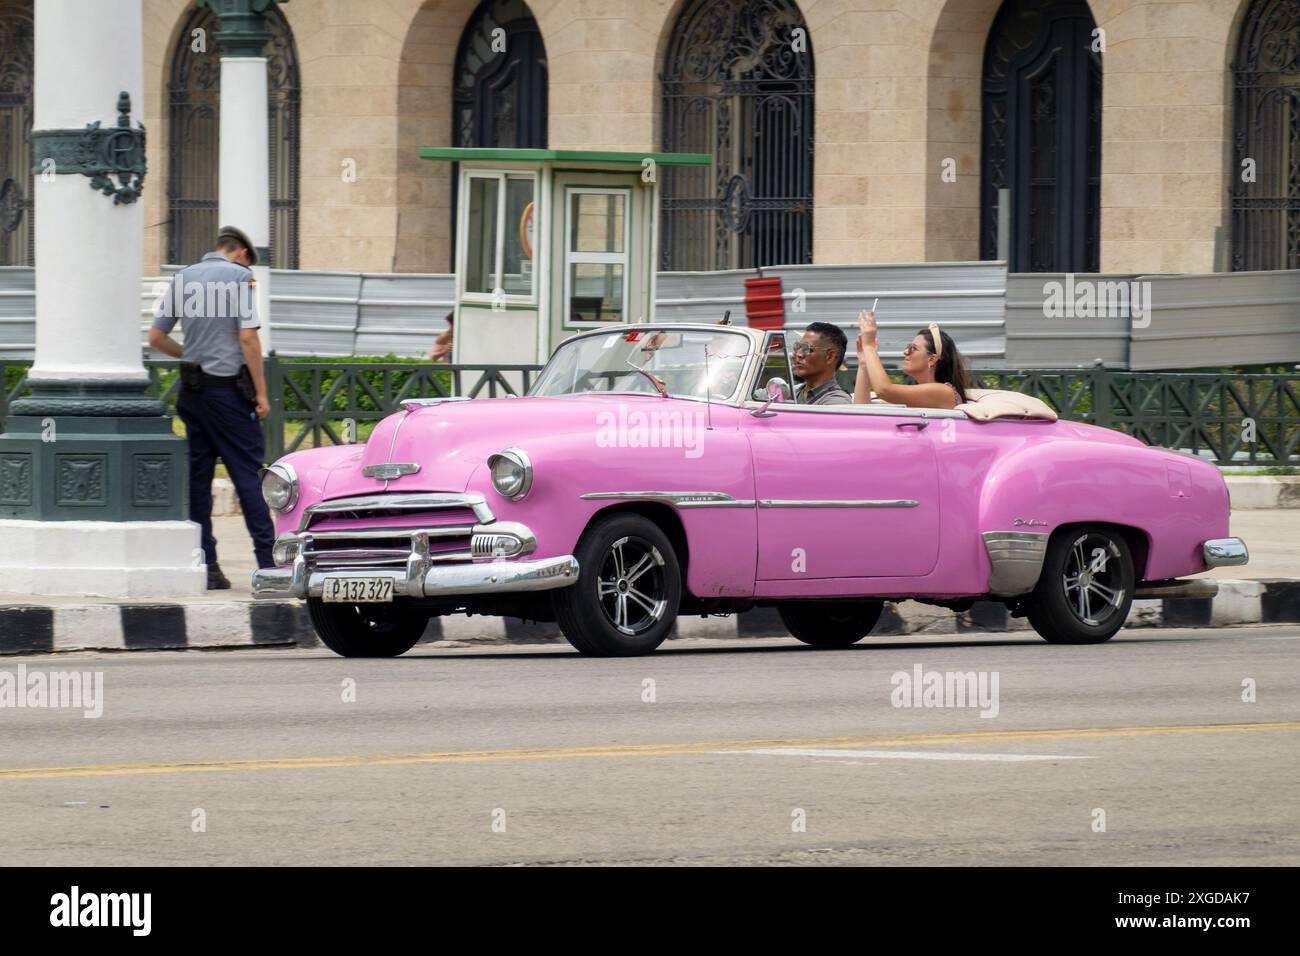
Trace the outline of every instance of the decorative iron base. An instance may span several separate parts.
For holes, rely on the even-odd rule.
[[[159,521],[188,519],[188,466],[186,442],[175,434],[161,403],[121,383],[41,383],[31,396],[14,402],[0,438],[0,517],[55,521]]]

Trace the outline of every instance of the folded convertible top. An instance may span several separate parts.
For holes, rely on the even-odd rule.
[[[967,393],[968,401],[957,405],[957,409],[966,413],[969,418],[979,421],[986,421],[1005,418],[1027,418],[1055,420],[1059,417],[1046,403],[1037,398],[1008,390],[969,389]]]

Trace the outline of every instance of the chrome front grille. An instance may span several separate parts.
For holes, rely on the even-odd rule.
[[[308,531],[298,535],[301,543],[300,553],[311,569],[322,569],[390,567],[404,568],[413,555],[429,561],[471,560],[470,544],[474,526],[465,524],[429,527],[360,529],[356,530]]]
[[[493,522],[494,516],[481,495],[444,493],[396,493],[335,499],[317,503],[305,510],[297,537],[299,542],[298,559],[307,574],[314,570],[374,569],[408,570],[440,561],[471,561],[470,544],[477,522]],[[371,523],[403,519],[399,526],[376,526]]]
[[[380,518],[417,513],[455,514],[459,512],[472,515],[475,522],[486,524],[496,519],[482,495],[435,492],[421,493],[396,493],[347,497],[319,502],[305,509],[299,528],[300,532],[308,530],[314,520],[325,517],[368,518]]]
[[[441,563],[466,563],[518,558],[535,550],[536,540],[527,526],[514,522],[497,522],[481,496],[438,493],[364,496],[323,502],[306,509],[299,531],[277,539],[277,564],[293,563],[294,581],[306,581],[314,571],[378,571],[401,574],[406,583],[423,581],[430,568]],[[396,516],[402,524],[381,527],[374,522],[394,520]]]

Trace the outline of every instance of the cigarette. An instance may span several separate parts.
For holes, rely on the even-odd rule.
[[[873,306],[872,311],[874,313],[875,310],[878,303],[878,298],[877,296],[873,302]]]

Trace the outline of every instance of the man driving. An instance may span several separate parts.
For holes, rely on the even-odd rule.
[[[800,404],[823,405],[846,405],[852,403],[852,397],[836,382],[835,373],[842,363],[847,349],[847,336],[837,325],[825,322],[815,322],[808,325],[800,341],[792,349],[792,366],[794,374],[803,383],[796,391],[796,402]]]

